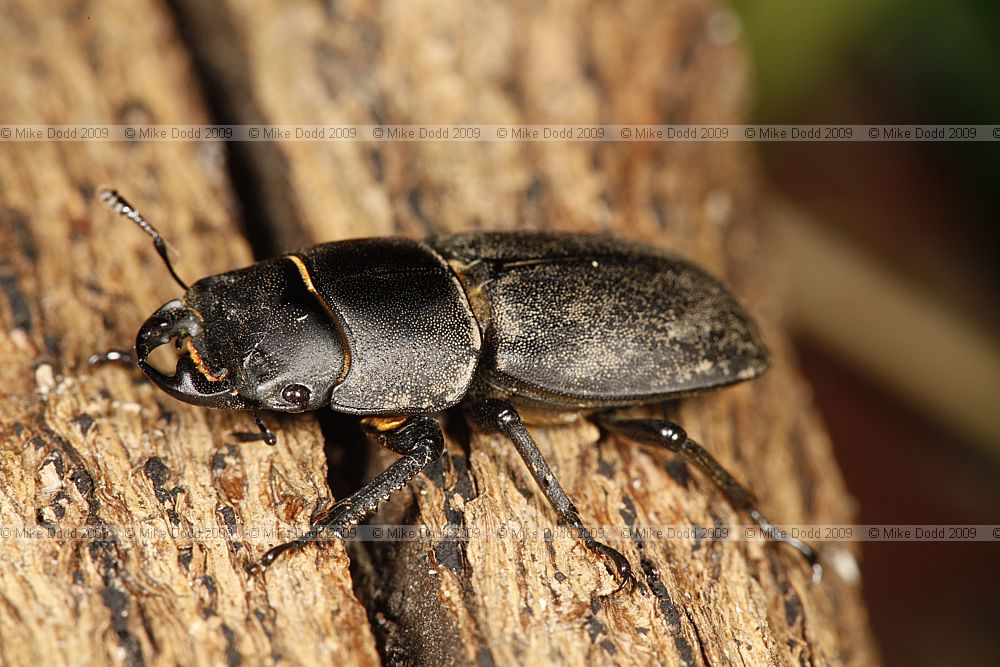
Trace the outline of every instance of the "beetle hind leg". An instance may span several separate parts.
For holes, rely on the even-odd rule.
[[[816,551],[810,546],[802,541],[775,530],[773,525],[758,508],[756,499],[750,491],[736,480],[707,450],[690,438],[680,426],[666,420],[622,418],[606,414],[594,417],[598,424],[607,431],[620,434],[635,441],[659,446],[681,455],[705,472],[722,492],[735,510],[745,512],[761,530],[763,534],[783,542],[799,551],[811,567],[814,582],[818,582],[823,574]]]
[[[334,505],[330,510],[314,520],[314,525],[309,531],[294,541],[279,545],[271,549],[258,561],[247,566],[247,571],[252,575],[261,574],[279,557],[286,552],[299,549],[310,543],[320,542],[322,533],[342,535],[343,529],[359,522],[376,509],[380,502],[405,486],[430,463],[440,457],[444,450],[444,439],[440,426],[432,417],[418,416],[393,420],[380,419],[363,420],[363,425],[367,434],[377,440],[379,444],[402,456],[362,488]]]
[[[576,508],[552,472],[514,406],[507,401],[495,399],[488,399],[473,405],[471,413],[478,426],[484,430],[501,433],[511,440],[539,486],[563,523],[573,528],[586,548],[609,562],[612,570],[619,580],[619,585],[614,594],[627,586],[632,591],[637,583],[628,559],[617,550],[596,540],[582,521]]]

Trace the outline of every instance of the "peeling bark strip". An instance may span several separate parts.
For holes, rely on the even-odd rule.
[[[371,455],[371,475],[389,459],[364,447],[342,419],[277,418],[278,447],[239,445],[228,434],[253,428],[249,416],[202,410],[175,402],[123,368],[85,368],[93,352],[130,345],[143,318],[176,293],[145,238],[92,201],[96,188],[107,183],[127,194],[174,245],[178,274],[193,279],[249,263],[251,250],[272,255],[299,243],[389,233],[417,235],[488,227],[607,231],[678,250],[726,278],[763,324],[775,368],[759,381],[671,406],[669,413],[760,495],[761,507],[778,522],[848,523],[850,503],[821,428],[790,362],[754,208],[753,164],[745,144],[321,143],[253,144],[227,154],[215,144],[0,143],[0,525],[11,528],[130,527],[161,530],[156,540],[3,540],[0,558],[0,662],[7,664],[460,664],[870,664],[876,661],[858,585],[833,572],[816,588],[795,554],[752,543],[616,542],[642,576],[635,594],[603,598],[616,584],[598,560],[571,540],[525,541],[496,538],[498,526],[554,527],[554,516],[509,443],[468,431],[458,413],[447,415],[448,455],[383,510],[378,520],[464,527],[479,539],[373,543],[338,544],[289,556],[249,586],[242,567],[270,544],[226,537],[246,528],[300,530],[329,499],[324,450],[336,461]],[[157,4],[11,0],[0,24],[0,118],[7,122],[486,123],[740,122],[745,104],[744,62],[738,45],[716,43],[707,27],[718,7],[710,0],[603,2],[243,2]],[[707,480],[670,456],[603,436],[587,422],[533,428],[543,451],[588,523],[710,525],[741,522]]]

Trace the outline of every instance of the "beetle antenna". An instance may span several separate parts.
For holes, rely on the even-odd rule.
[[[116,190],[102,190],[99,194],[99,198],[115,212],[127,218],[133,222],[153,239],[154,247],[166,265],[173,278],[185,291],[189,289],[188,285],[178,276],[169,258],[167,244],[159,232],[123,197]]]

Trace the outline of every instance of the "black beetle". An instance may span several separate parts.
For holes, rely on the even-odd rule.
[[[166,303],[143,323],[134,345],[138,366],[158,387],[182,401],[206,407],[251,410],[261,433],[250,436],[274,444],[277,439],[260,418],[260,409],[297,412],[325,407],[360,416],[366,433],[402,457],[360,490],[339,502],[301,539],[272,548],[250,571],[262,571],[284,551],[315,539],[321,529],[335,532],[359,521],[441,455],[445,444],[439,423],[430,416],[463,402],[478,429],[501,433],[511,440],[561,520],[575,529],[588,550],[610,560],[623,585],[635,582],[628,560],[616,550],[595,540],[542,456],[515,407],[588,412],[602,429],[682,454],[707,473],[736,509],[745,511],[765,533],[798,548],[819,577],[821,570],[814,550],[795,538],[775,532],[752,497],[710,454],[670,421],[626,418],[611,411],[616,408],[664,401],[752,379],[768,368],[768,355],[750,318],[723,285],[694,264],[674,254],[603,236],[528,232],[443,235],[419,241],[390,237],[325,243],[186,285],[173,271],[162,236],[115,191],[103,191],[101,199],[147,232],[175,280],[186,290],[183,298]],[[165,376],[146,361],[152,350],[173,340],[181,351],[173,376]],[[126,359],[121,353],[99,359]]]

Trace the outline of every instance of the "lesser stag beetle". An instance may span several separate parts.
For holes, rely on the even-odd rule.
[[[138,366],[156,385],[179,400],[206,407],[251,410],[261,433],[253,436],[273,445],[277,438],[261,420],[260,409],[295,413],[325,407],[359,416],[368,435],[402,456],[362,489],[335,504],[303,538],[273,548],[249,569],[261,572],[283,552],[360,521],[443,453],[444,441],[439,423],[430,416],[462,402],[476,427],[509,437],[561,520],[573,528],[590,551],[611,561],[622,585],[635,581],[627,558],[594,538],[537,448],[515,406],[587,412],[602,429],[677,452],[705,471],[736,509],[745,511],[763,531],[801,551],[817,576],[821,572],[814,549],[793,537],[775,533],[748,491],[680,427],[666,420],[632,419],[611,412],[616,408],[663,401],[752,379],[768,367],[768,355],[751,320],[726,288],[696,265],[674,254],[603,236],[545,233],[474,233],[435,236],[424,241],[395,238],[360,239],[320,244],[186,285],[173,270],[162,237],[126,200],[111,190],[100,198],[152,236],[156,249],[185,294],[161,307],[141,326],[134,346]],[[182,352],[173,375],[164,375],[146,361],[154,349],[173,340]]]

